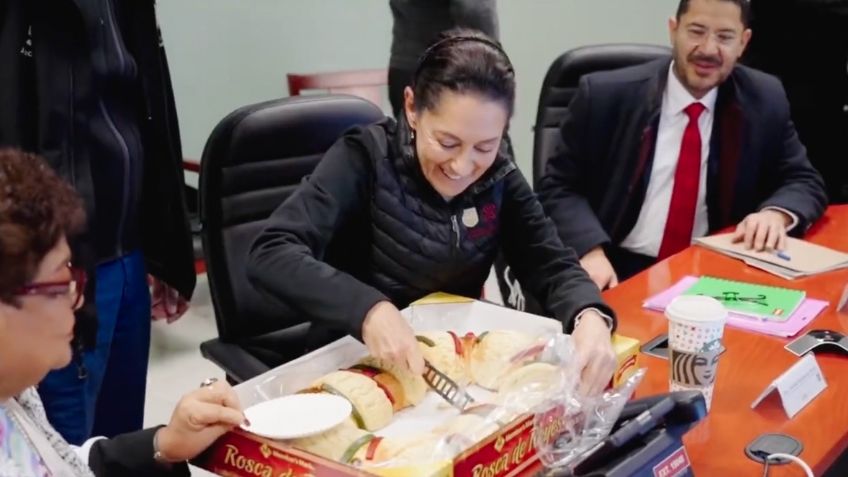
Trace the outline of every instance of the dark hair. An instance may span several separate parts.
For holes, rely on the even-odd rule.
[[[433,44],[420,56],[412,81],[412,86],[415,96],[416,110],[432,109],[438,101],[442,92],[447,90],[459,93],[477,93],[489,99],[504,102],[510,117],[513,113],[515,96],[515,76],[513,67],[507,55],[498,43],[480,31],[464,28],[456,28],[441,33]]]
[[[741,20],[746,29],[749,25],[751,16],[749,0],[720,0],[735,4],[740,8],[741,14]],[[675,18],[679,21],[682,16],[688,11],[691,0],[680,0]]]
[[[81,200],[72,187],[58,176],[43,159],[35,155],[12,149],[0,149],[0,301],[15,304],[14,291],[31,282],[43,258],[58,242],[63,235],[70,236],[80,231],[84,225],[85,217]]]

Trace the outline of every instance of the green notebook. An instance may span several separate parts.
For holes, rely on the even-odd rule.
[[[744,315],[771,321],[785,321],[791,316],[805,299],[804,291],[715,278],[716,277],[703,276],[682,295],[703,295],[715,298],[721,302],[728,311]]]

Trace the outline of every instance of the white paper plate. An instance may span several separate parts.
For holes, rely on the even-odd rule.
[[[317,394],[310,393],[306,394],[297,394],[281,397],[258,404],[245,410],[245,414],[251,425],[241,428],[258,435],[273,439],[293,439],[321,433],[341,423],[350,416],[352,409],[350,402],[342,397],[330,394],[322,393]]]

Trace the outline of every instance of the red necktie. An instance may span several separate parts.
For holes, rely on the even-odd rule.
[[[701,139],[698,124],[698,119],[705,108],[703,104],[696,102],[686,107],[683,111],[688,115],[689,120],[683,135],[677,167],[675,173],[673,190],[663,237],[658,256],[661,260],[686,248],[691,244],[700,179],[701,159]]]

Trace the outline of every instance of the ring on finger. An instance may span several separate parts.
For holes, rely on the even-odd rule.
[[[205,387],[209,387],[216,383],[219,379],[215,377],[210,377],[201,382],[200,386],[201,388]]]

